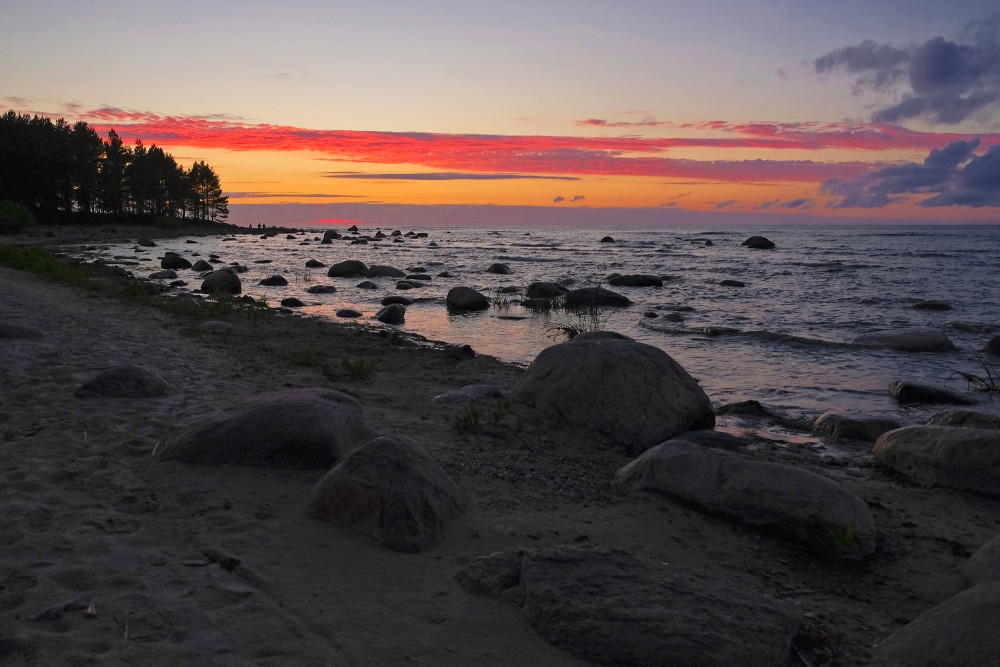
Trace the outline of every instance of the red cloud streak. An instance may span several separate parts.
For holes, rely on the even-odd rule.
[[[382,164],[419,164],[433,169],[544,174],[614,175],[710,179],[735,182],[766,180],[771,181],[821,182],[833,178],[849,178],[886,166],[876,162],[819,162],[808,160],[729,160],[703,161],[662,157],[670,148],[701,147],[748,149],[796,148],[800,149],[843,148],[875,151],[890,148],[928,149],[971,135],[918,133],[894,126],[803,123],[794,124],[762,123],[738,125],[717,121],[676,127],[732,133],[739,136],[714,138],[585,137],[492,135],[332,130],[318,130],[267,124],[252,124],[224,117],[167,116],[107,107],[78,114],[102,134],[113,128],[124,138],[162,144],[242,151],[314,151],[331,160]],[[1000,135],[981,135],[984,146],[1000,142]]]

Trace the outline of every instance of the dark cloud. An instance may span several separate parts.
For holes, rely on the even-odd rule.
[[[561,196],[557,196],[553,199],[553,203],[560,203],[564,201],[565,201],[565,197]]]
[[[716,210],[722,210],[733,206],[739,202],[736,200],[728,200],[723,202],[716,204]]]
[[[524,179],[556,180],[575,181],[580,179],[578,177],[504,173],[476,173],[454,172],[404,173],[371,173],[347,171],[327,172],[326,177],[331,178],[387,180],[422,180],[427,181],[450,180],[491,180]]]
[[[828,205],[835,208],[879,208],[900,200],[902,196],[930,195],[918,203],[925,207],[954,206],[987,207],[1000,206],[1000,146],[991,146],[982,156],[974,153],[979,144],[978,139],[954,142],[942,149],[933,149],[922,164],[913,163],[885,168],[853,180],[831,179],[822,184],[820,192],[838,198]]]
[[[572,197],[571,202],[577,202],[586,200],[586,196],[579,195],[575,195],[577,196]]]
[[[895,123],[911,118],[921,117],[934,122],[955,124],[981,112],[1000,101],[1000,13],[983,20],[971,23],[955,41],[937,35],[922,44],[901,48],[868,40],[856,46],[843,47],[815,59],[815,70],[821,74],[844,71],[854,76],[854,92],[859,93],[869,89],[884,92],[902,91],[901,99],[890,106],[877,110],[872,117],[872,121]]]
[[[251,198],[292,198],[296,199],[315,198],[359,198],[363,195],[332,194],[318,193],[298,193],[274,192],[246,191],[244,192],[229,192],[225,193],[227,197],[244,199]]]
[[[807,198],[798,198],[793,200],[785,201],[778,199],[769,200],[761,203],[758,207],[759,210],[784,209],[808,209],[813,207],[814,201]]]

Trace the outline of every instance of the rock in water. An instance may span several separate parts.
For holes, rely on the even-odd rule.
[[[241,281],[236,272],[227,268],[214,271],[206,276],[200,288],[202,292],[210,294],[237,294],[241,293],[242,289]]]
[[[311,517],[352,528],[375,538],[385,547],[399,552],[420,552],[437,544],[450,521],[461,514],[467,501],[464,493],[448,476],[419,443],[399,436],[378,437],[356,450],[323,477],[312,490],[308,511]]]
[[[630,274],[628,275],[616,275],[608,279],[608,284],[615,286],[640,287],[662,287],[663,283],[662,279],[658,276],[647,274]]]
[[[956,349],[952,341],[942,332],[931,329],[905,329],[896,331],[866,333],[855,337],[852,342],[856,344],[887,348],[899,351],[918,352],[944,352]]]
[[[369,278],[376,277],[382,277],[401,278],[406,276],[405,272],[395,267],[384,265],[371,265],[367,270],[365,275]]]
[[[757,460],[741,455],[680,440],[671,440],[651,449],[621,469],[616,476],[618,480],[635,490],[652,491],[680,499],[709,513],[723,516],[743,524],[772,531],[804,543],[821,556],[839,559],[860,560],[874,553],[876,537],[874,519],[866,503],[846,487],[828,478],[791,466]]]
[[[889,385],[889,394],[901,404],[938,404],[969,405],[974,403],[975,401],[954,392],[945,389],[932,386],[899,381],[895,381]]]
[[[497,274],[506,275],[512,273],[509,264],[499,263],[493,263],[487,268],[487,272]]]
[[[328,271],[328,276],[333,277],[365,277],[369,268],[362,262],[358,260],[347,260],[331,266]]]
[[[380,321],[388,324],[399,325],[404,322],[406,307],[398,303],[394,303],[385,306],[377,312],[375,317]]]
[[[995,336],[990,339],[984,347],[983,351],[988,354],[996,357],[1000,357],[1000,336]]]
[[[164,396],[169,393],[169,388],[165,381],[148,370],[132,365],[124,365],[111,368],[99,374],[76,390],[75,395],[78,398],[105,397],[122,398],[146,398]]]
[[[628,453],[635,454],[686,431],[714,427],[715,417],[711,403],[696,381],[663,350],[625,338],[591,338],[579,336],[573,340],[547,348],[540,353],[515,386],[511,396],[513,400],[533,407],[557,421],[593,430],[605,435]]]
[[[482,310],[489,308],[489,299],[481,293],[469,287],[457,287],[450,289],[446,297],[446,304],[448,309],[457,311]]]
[[[1000,582],[991,582],[978,585],[964,591],[922,614],[879,644],[870,664],[879,667],[952,665],[959,666],[983,666],[1000,664],[1000,635],[995,631],[1000,624]]]
[[[517,602],[532,626],[545,640],[582,660],[617,666],[734,665],[760,667],[785,664],[792,642],[802,622],[797,612],[729,580],[711,578],[675,567],[652,568],[624,551],[574,547],[505,551],[480,558],[458,573],[457,578],[467,591]]]
[[[192,269],[199,272],[212,270],[213,268],[212,264],[204,260],[200,259],[194,263]]]
[[[259,285],[266,286],[288,286],[288,281],[281,275],[274,275],[259,281]]]
[[[964,572],[967,578],[974,584],[996,581],[1000,581],[1000,536],[997,536],[978,549],[964,566]]]
[[[850,440],[873,443],[881,435],[886,432],[903,426],[897,420],[889,418],[856,418],[841,415],[828,411],[815,420],[812,429],[812,433],[837,440]]]
[[[1000,431],[986,429],[943,426],[911,426],[891,431],[880,436],[873,448],[873,462],[891,469],[919,484],[927,486],[939,486],[994,495],[1000,494]]]
[[[160,265],[162,269],[168,269],[172,270],[183,269],[189,269],[192,267],[192,263],[188,260],[176,254],[168,253],[161,260]]]
[[[349,453],[373,437],[374,432],[364,419],[360,404],[347,394],[320,388],[287,389],[264,394],[239,407],[193,425],[182,432],[164,450],[161,459],[203,464],[224,464],[293,469],[312,469],[325,468],[340,462]]]
[[[970,410],[954,409],[935,414],[927,421],[927,425],[954,426],[996,430],[1000,430],[1000,415],[987,414]]]
[[[607,306],[614,307],[626,307],[633,303],[627,297],[606,289],[597,287],[574,289],[565,294],[565,307],[572,308],[603,307]]]
[[[569,290],[565,287],[557,283],[545,282],[534,282],[528,285],[526,292],[526,297],[530,299],[554,298],[566,294]]]
[[[776,247],[774,243],[765,237],[756,235],[745,240],[741,245],[753,249],[772,249]]]

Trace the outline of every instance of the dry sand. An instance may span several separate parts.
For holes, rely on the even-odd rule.
[[[97,290],[66,287],[26,274],[0,268],[0,320],[42,328],[45,338],[0,342],[0,664],[519,665],[584,665],[539,637],[516,606],[464,592],[453,577],[468,559],[503,549],[585,543],[625,549],[648,562],[724,577],[800,607],[808,620],[788,664],[865,664],[872,645],[927,609],[967,587],[960,570],[969,554],[1000,531],[1000,501],[975,495],[908,485],[873,468],[867,450],[832,458],[807,443],[754,439],[749,455],[803,466],[842,481],[871,505],[879,531],[879,553],[860,566],[822,561],[796,545],[710,517],[654,495],[623,495],[609,479],[628,459],[588,434],[550,428],[515,409],[476,431],[462,433],[452,423],[462,408],[432,406],[431,397],[464,385],[489,382],[509,389],[521,370],[489,358],[461,359],[440,350],[402,348],[385,336],[287,315],[256,322],[235,315],[229,336],[199,332],[189,320]],[[160,462],[153,454],[184,425],[269,390],[316,386],[344,390],[359,399],[371,424],[382,434],[402,434],[421,440],[473,500],[437,547],[423,554],[395,554],[362,535],[305,516],[308,492],[324,471],[287,471]],[[74,390],[101,370],[128,362],[154,371],[172,387],[169,396],[152,399],[74,398]],[[359,380],[337,370],[342,357],[377,359],[374,375]],[[42,612],[72,600],[63,613]],[[231,572],[216,561],[240,560]]]

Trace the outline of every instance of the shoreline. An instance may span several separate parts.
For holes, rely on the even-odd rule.
[[[95,290],[72,288],[3,267],[0,300],[4,321],[39,327],[46,335],[40,339],[0,341],[10,361],[3,367],[0,459],[5,481],[4,519],[0,520],[0,633],[15,660],[106,664],[196,662],[284,664],[588,664],[544,641],[515,605],[464,591],[454,576],[469,560],[502,550],[585,544],[628,551],[643,561],[725,579],[796,607],[806,620],[787,664],[867,664],[874,645],[922,613],[968,587],[960,571],[970,554],[998,533],[1000,499],[905,483],[872,465],[870,453],[858,448],[833,461],[814,446],[748,437],[747,456],[795,465],[843,483],[871,505],[878,531],[876,555],[862,564],[826,561],[779,537],[736,525],[653,494],[625,493],[611,483],[613,472],[631,459],[582,431],[549,425],[514,407],[498,421],[465,432],[455,427],[463,407],[432,405],[430,398],[466,385],[488,383],[508,390],[523,370],[488,357],[464,358],[441,351],[397,346],[390,337],[300,317],[232,318],[233,332],[221,335],[198,330],[193,321]],[[323,387],[343,391],[360,401],[367,419],[379,433],[418,439],[472,500],[436,547],[420,554],[397,554],[348,529],[310,519],[304,511],[310,489],[324,471],[297,471],[161,462],[151,454],[186,425],[219,413],[257,394],[287,387]],[[118,363],[134,363],[163,377],[171,393],[154,399],[77,399],[72,392],[96,373]],[[29,620],[55,603],[90,595],[97,614],[68,610],[58,620]],[[344,358],[376,360],[370,377],[352,377],[339,362]],[[208,550],[240,559],[232,573],[210,562],[193,565]]]

